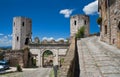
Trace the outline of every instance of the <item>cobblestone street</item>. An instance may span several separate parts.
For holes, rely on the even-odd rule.
[[[80,68],[80,77],[120,77],[120,50],[118,50],[118,49],[114,47],[99,41],[99,37],[94,36],[92,37],[85,38],[77,41],[79,42],[77,43],[78,45],[79,58]]]
[[[30,68],[32,69],[27,69],[22,72],[18,72],[6,74],[4,75],[0,75],[0,77],[49,77],[49,76],[51,69],[52,68],[33,68],[35,69]]]

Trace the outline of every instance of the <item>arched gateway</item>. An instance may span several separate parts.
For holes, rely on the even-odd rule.
[[[44,51],[44,53],[42,55],[42,63],[43,67],[49,67],[47,66],[52,67],[53,66],[54,56],[52,51],[48,50]]]
[[[50,62],[52,67],[53,64],[53,66],[58,65],[59,65],[59,61],[61,56],[65,56],[69,46],[69,44],[31,44],[29,45],[30,47],[30,51],[33,56],[32,56],[36,61],[36,66],[41,67],[43,67],[47,65],[50,66]],[[45,57],[46,55],[45,56],[46,51],[50,51],[52,55],[47,57]]]

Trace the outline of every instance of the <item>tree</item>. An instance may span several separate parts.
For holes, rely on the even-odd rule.
[[[97,20],[97,22],[100,26],[102,22],[102,18],[100,16]]]
[[[85,30],[85,26],[82,26],[78,31],[76,34],[76,38],[83,38],[84,36]]]

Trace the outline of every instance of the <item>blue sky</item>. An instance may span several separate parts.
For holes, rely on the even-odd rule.
[[[96,22],[97,17],[98,19],[98,14],[97,9],[98,1],[96,0],[0,0],[0,36],[0,46],[7,46],[11,45],[12,35],[12,18],[16,16],[24,16],[28,17],[32,19],[32,34],[33,32],[32,38],[36,37],[37,35],[40,39],[40,40],[44,39],[48,39],[49,40],[54,38],[55,40],[64,39],[68,38],[70,35],[70,21],[69,17],[72,15],[79,14],[85,14],[90,16],[90,33],[99,32],[99,28],[97,23]]]

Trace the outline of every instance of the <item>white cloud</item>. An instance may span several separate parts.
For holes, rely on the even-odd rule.
[[[95,0],[95,1],[88,4],[89,5],[84,6],[83,10],[85,13],[85,14],[89,15],[93,15],[97,13],[98,13],[98,0]]]
[[[0,37],[1,36],[5,34],[0,33]]]
[[[0,37],[0,46],[11,46],[12,44],[12,38],[8,38],[8,35],[4,35],[6,36]]]
[[[53,37],[47,38],[48,37],[43,37],[42,41],[43,40],[45,40],[50,41],[54,39]]]
[[[11,36],[9,33],[8,37],[12,37],[12,33]]]
[[[64,15],[65,18],[69,18],[73,11],[73,9],[63,9],[62,11],[61,9],[59,13]]]
[[[7,36],[2,37],[5,39],[6,39],[9,37]]]
[[[67,40],[63,38],[59,38],[55,40],[57,41],[62,40],[67,41]]]
[[[61,40],[68,41],[66,39],[62,38],[54,39],[53,37],[47,38],[49,37],[43,37],[42,40],[45,40],[49,41],[53,40],[57,41]]]
[[[97,26],[100,28],[100,25]]]

